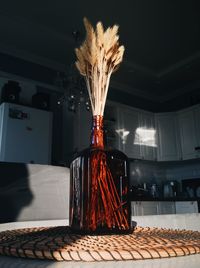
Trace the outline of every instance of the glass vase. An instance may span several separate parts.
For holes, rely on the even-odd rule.
[[[125,154],[117,150],[106,149],[104,146],[103,116],[93,116],[91,135],[91,143],[89,148],[82,151],[72,162],[70,168],[70,225],[73,230],[84,233],[125,233],[131,231],[131,218],[129,196],[129,191],[128,160]]]

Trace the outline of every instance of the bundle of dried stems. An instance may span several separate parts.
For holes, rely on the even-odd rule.
[[[91,102],[92,112],[94,117],[103,117],[104,110],[111,73],[117,70],[122,60],[124,51],[124,47],[119,45],[117,31],[118,33],[118,26],[109,27],[105,32],[102,23],[98,22],[95,30],[86,18],[84,18],[84,22],[86,30],[86,38],[81,47],[75,50],[78,60],[76,61],[76,65],[81,75],[85,76],[87,86]],[[119,230],[128,230],[129,226],[127,219],[127,204],[121,202],[114,181],[113,177],[107,163],[106,154],[103,150],[93,150],[90,159],[91,168],[90,173],[91,177],[90,186],[91,187],[87,192],[90,197],[88,209],[86,216],[88,229],[94,231],[100,226],[106,225],[108,229],[116,228]],[[102,139],[101,132],[98,137],[98,140]],[[98,135],[99,128],[94,135]]]
[[[101,22],[98,22],[95,31],[90,22],[84,17],[84,23],[86,30],[86,39],[80,47],[75,49],[77,57],[76,65],[81,75],[85,76],[87,87],[89,93],[91,104],[93,116],[98,115],[103,115],[111,74],[118,69],[119,65],[122,61],[123,56],[124,52],[124,46],[120,46],[118,41],[119,37],[117,34],[118,30],[118,26],[109,27],[105,32]]]

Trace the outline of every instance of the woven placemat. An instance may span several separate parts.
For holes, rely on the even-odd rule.
[[[181,256],[200,253],[200,232],[193,231],[149,228],[136,227],[132,234],[120,235],[80,235],[72,233],[69,227],[61,226],[62,227],[34,228],[19,229],[10,231],[5,231],[0,233],[0,254],[3,255],[13,256],[26,258],[45,259],[49,259],[59,261],[96,261],[129,260],[136,260],[171,257]]]

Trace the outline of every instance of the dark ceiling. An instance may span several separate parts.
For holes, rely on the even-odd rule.
[[[163,0],[126,0],[122,1],[110,0],[102,0],[100,1],[88,0],[83,1],[79,0],[68,1],[64,0],[52,1],[43,0],[41,1],[21,0],[15,1],[11,0],[1,1],[0,20],[0,34],[1,38],[0,51],[19,51],[36,59],[38,58],[43,59],[55,66],[66,66],[74,62],[74,48],[77,44],[73,37],[72,32],[77,31],[80,33],[80,40],[84,38],[84,31],[82,19],[85,16],[89,18],[94,25],[100,19],[106,27],[117,23],[120,27],[119,31],[121,43],[125,45],[125,54],[124,61],[119,71],[111,77],[114,88],[152,100],[163,102],[182,94],[200,88],[200,4],[198,0],[177,1]]]

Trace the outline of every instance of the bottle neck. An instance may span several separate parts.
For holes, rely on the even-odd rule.
[[[92,122],[91,139],[91,147],[97,147],[104,148],[104,139],[103,122],[103,116],[97,115],[95,116],[93,116]]]

